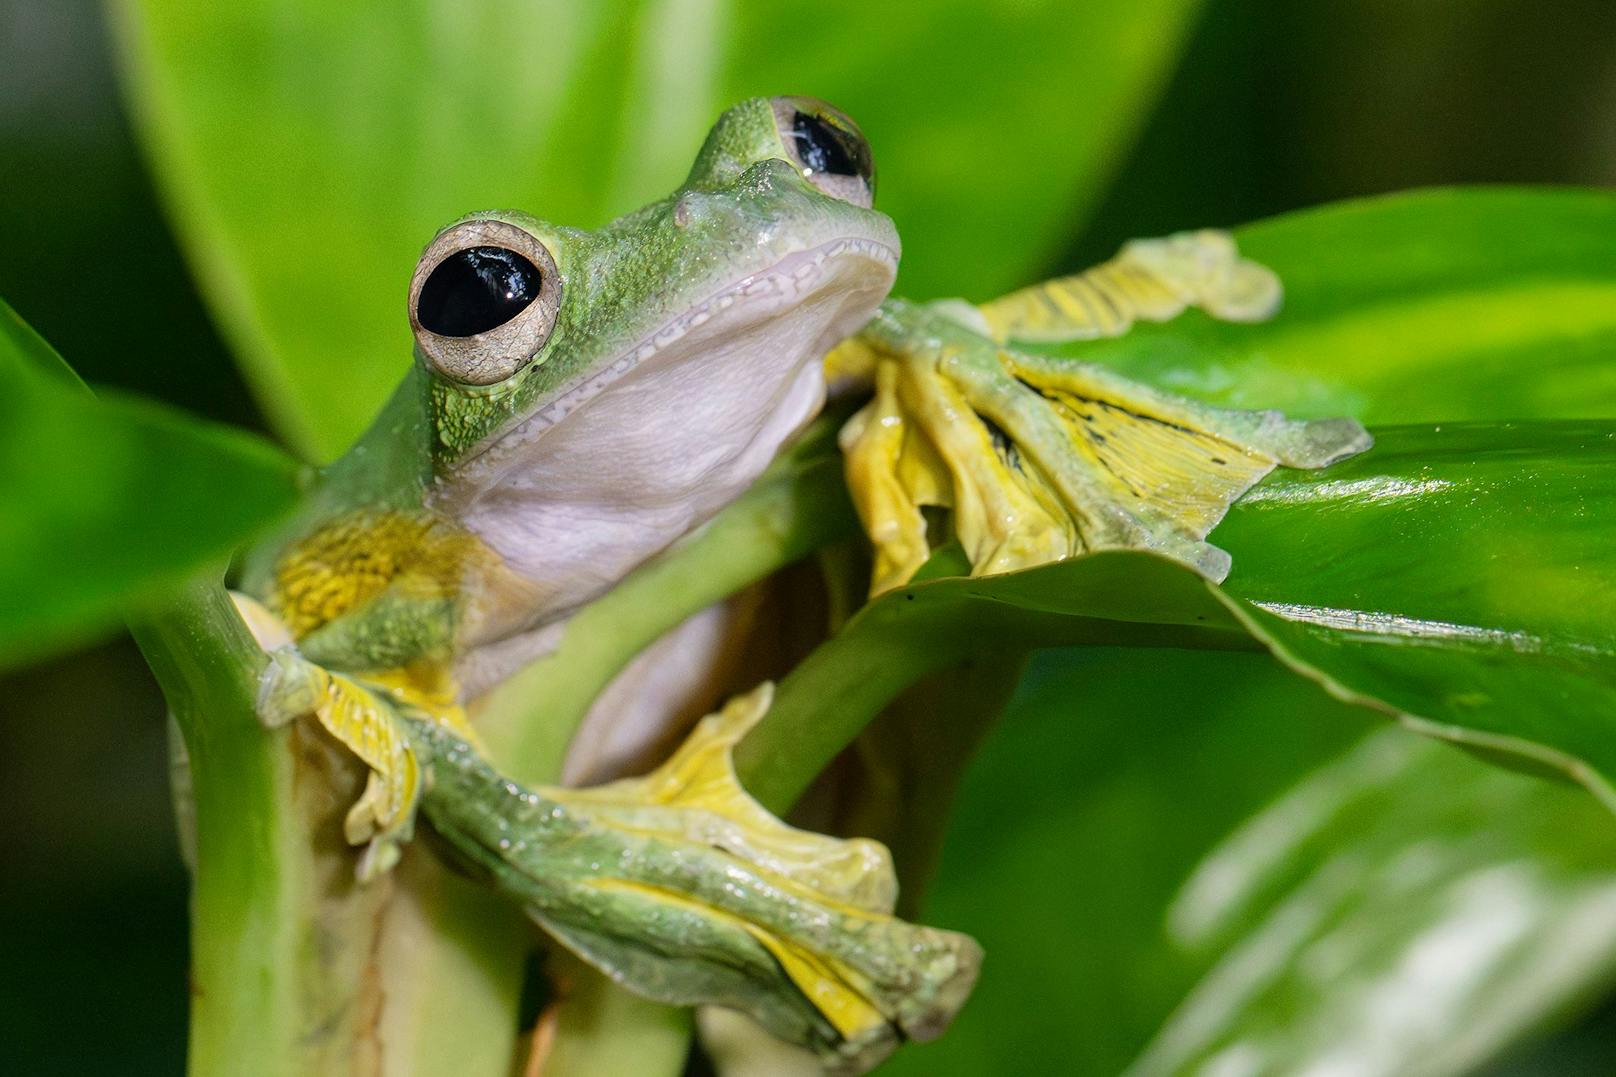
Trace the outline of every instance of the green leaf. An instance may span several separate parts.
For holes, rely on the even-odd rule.
[[[1350,202],[1288,215],[1237,230],[1242,252],[1278,271],[1285,288],[1285,307],[1275,319],[1258,325],[1222,324],[1194,312],[1166,324],[1139,326],[1123,338],[1070,345],[1057,350],[1173,390],[1236,407],[1280,408],[1302,417],[1346,414],[1369,424],[1616,416],[1616,214],[1616,195],[1600,191],[1449,188]]]
[[[903,689],[926,675],[983,655],[1017,656],[1044,646],[1138,642],[1158,646],[1251,647],[1237,620],[1215,600],[1199,577],[1176,563],[1151,555],[1113,550],[1007,575],[981,578],[950,576],[926,580],[885,594],[859,611],[836,635],[816,649],[783,679],[770,712],[736,749],[736,765],[749,791],[774,812],[787,809],[821,770]]]
[[[1253,632],[1295,668],[1326,681],[1335,692],[1391,711],[1425,732],[1553,767],[1582,781],[1616,810],[1616,547],[1611,541],[1616,519],[1616,422],[1388,429],[1372,452],[1323,472],[1278,472],[1245,498],[1212,537],[1234,555],[1234,571],[1224,587]]]
[[[918,298],[1004,291],[1036,278],[1061,254],[1112,176],[1165,81],[1201,6],[1199,0],[1147,0],[1123,5],[1093,0],[1036,0],[1007,6],[955,0],[907,8],[896,22],[890,10],[856,0],[816,3],[810,20],[794,5],[779,2],[737,4],[722,100],[786,92],[809,93],[833,101],[853,115],[871,140],[879,170],[878,206],[894,216],[905,247],[897,294]]]
[[[115,623],[121,610],[226,557],[247,536],[291,506],[296,494],[296,465],[259,439],[132,399],[90,396],[57,355],[6,306],[0,302],[0,375],[8,385],[0,400],[0,518],[0,665],[18,663],[82,641]]]
[[[1227,1072],[1276,1074],[1323,1071],[1331,1060],[1349,1056],[1365,1074],[1462,1074],[1514,1039],[1609,983],[1616,968],[1616,830],[1596,803],[1576,790],[1503,771],[1396,729],[1381,729],[1264,656],[1092,649],[1047,655],[967,777],[926,918],[976,935],[988,954],[975,996],[937,1046],[906,1047],[888,1066],[894,1074],[1123,1073]]]
[[[969,656],[991,664],[1039,643],[1146,643],[1157,649],[1123,658],[1073,656],[1058,689],[1034,677],[1042,728],[1018,741],[1029,703],[1013,709],[964,797],[928,920],[976,933],[989,955],[979,993],[942,1049],[905,1051],[893,1065],[898,1072],[1117,1072],[1152,1040],[1137,1074],[1188,1072],[1219,1057],[1257,1060],[1256,1072],[1297,1073],[1370,1039],[1377,1072],[1462,1072],[1611,979],[1616,966],[1616,831],[1598,801],[1388,730],[1336,761],[1375,711],[1392,712],[1416,730],[1559,768],[1611,799],[1609,715],[1616,712],[1616,556],[1608,540],[1616,514],[1611,423],[1570,422],[1382,428],[1375,450],[1324,472],[1276,472],[1244,498],[1212,537],[1234,554],[1235,570],[1222,590],[1146,552],[1106,552],[1003,577],[927,579],[874,601],[783,681],[775,710],[737,753],[750,788],[781,806],[906,683]],[[1245,632],[1308,680],[1289,678],[1271,658],[1181,652],[1183,646],[1240,647]],[[1254,814],[1293,780],[1299,788],[1261,816]],[[1425,991],[1424,1011],[1404,1000]]]
[[[922,295],[1008,288],[1025,280],[1056,250],[1128,141],[1183,37],[1196,0],[1152,0],[1134,5],[1046,0],[996,7],[951,0],[894,18],[879,6],[842,0],[812,10],[780,3],[722,5],[691,0],[507,3],[490,0],[424,0],[362,5],[250,0],[219,6],[170,0],[118,0],[113,7],[137,122],[203,290],[278,431],[303,453],[325,459],[345,447],[375,412],[409,361],[411,342],[402,301],[414,260],[435,229],[470,210],[515,205],[562,223],[589,227],[671,190],[683,176],[706,128],[724,107],[746,94],[807,93],[837,101],[866,126],[882,173],[880,204],[895,216],[910,253],[903,287]]]
[[[905,685],[967,657],[1078,642],[1237,647],[1256,641],[1345,698],[1381,709],[1428,733],[1506,754],[1518,765],[1545,765],[1584,782],[1616,809],[1616,743],[1607,717],[1616,712],[1616,553],[1608,538],[1616,521],[1616,432],[1609,423],[1539,423],[1382,429],[1377,449],[1322,472],[1276,471],[1244,498],[1210,537],[1233,553],[1235,570],[1221,591],[1185,568],[1144,552],[1105,552],[1002,577],[926,579],[875,600],[783,680],[774,709],[736,754],[749,787],[770,806],[784,807]]]

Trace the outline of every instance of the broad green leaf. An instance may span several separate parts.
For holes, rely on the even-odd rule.
[[[916,298],[997,292],[1034,280],[1065,247],[1104,189],[1164,82],[1201,6],[1199,0],[1144,0],[1123,5],[1095,0],[1041,0],[996,6],[955,0],[906,7],[896,21],[891,10],[854,0],[815,3],[810,20],[794,4],[774,1],[735,4],[721,100],[785,92],[806,92],[835,102],[851,113],[871,140],[879,170],[878,206],[894,216],[904,242],[904,261],[896,292]]]
[[[1278,271],[1285,288],[1285,306],[1275,319],[1259,325],[1220,324],[1194,312],[1166,324],[1139,326],[1123,338],[1064,346],[1059,350],[1215,403],[1284,409],[1302,416],[1348,414],[1370,424],[1616,416],[1616,194],[1600,191],[1508,189],[1445,189],[1348,202],[1296,213],[1237,230],[1242,252]]]
[[[1616,708],[1616,567],[1607,538],[1616,522],[1616,422],[1467,425],[1462,419],[1615,415],[1616,201],[1601,193],[1437,192],[1329,208],[1246,229],[1242,247],[1282,273],[1288,309],[1268,326],[1225,326],[1194,315],[1067,351],[1167,386],[1238,406],[1277,406],[1301,413],[1442,420],[1441,427],[1379,429],[1375,451],[1320,473],[1277,472],[1256,488],[1210,537],[1235,555],[1227,590],[1207,589],[1294,670],[1417,729],[1581,779],[1611,802],[1607,716]],[[1220,701],[1214,673],[1249,660],[1225,655],[1161,696],[1160,680],[1172,650],[1139,663],[1118,707],[1128,723],[1098,750],[1077,731],[1073,756],[1046,740],[960,807],[963,828],[985,810],[1001,829],[985,831],[956,868],[977,889],[977,919],[948,917],[946,880],[930,917],[979,934],[990,954],[977,1006],[996,997],[995,962],[1017,979],[977,1026],[969,1007],[945,1051],[916,1051],[898,1061],[918,1072],[1116,1072],[1153,1039],[1136,1072],[1303,1072],[1355,1047],[1368,1073],[1461,1072],[1612,975],[1609,821],[1596,802],[1387,734],[1380,738],[1414,760],[1350,786],[1357,762],[1327,770],[1297,794],[1305,800],[1337,787],[1343,806],[1274,877],[1256,884],[1198,934],[1172,927],[1167,893],[1153,904],[1128,891],[1123,858],[1157,860],[1183,833],[1207,822],[1231,829],[1241,817],[1208,811],[1206,788],[1165,785],[1173,821],[1118,802],[1063,839],[1061,795],[1078,799],[1136,746],[1147,699],[1224,745],[1259,760],[1278,726],[1241,743],[1228,714],[1252,703],[1234,684]],[[853,700],[880,695],[883,676],[910,677],[941,649],[984,655],[1016,647],[1012,612],[959,609],[909,647],[876,630],[898,602],[919,605],[966,583],[935,578],[878,601],[831,646],[880,655],[861,669],[847,656]],[[1132,595],[1095,593],[1099,575],[1077,566],[1112,557],[1118,582],[1137,555],[1106,555],[977,584],[979,605],[1039,595],[1021,622],[1031,628],[1052,607],[1104,618],[1129,607]],[[1179,645],[1185,617],[1161,608],[1164,583],[1141,566],[1137,587],[1156,600],[1156,630],[1142,627],[1139,605],[1115,638]],[[1347,709],[1311,692],[1268,716],[1308,731],[1341,727]],[[1179,931],[1178,945],[1199,950],[1172,975],[1116,923]],[[806,663],[801,731],[819,722],[810,696],[836,680],[832,649]],[[1241,769],[1200,739],[1193,743],[1232,796],[1251,788]],[[1088,683],[1070,693],[1071,720],[1081,728],[1099,698]],[[1014,927],[1032,919],[1048,879],[1060,896],[1017,945]],[[1092,844],[1101,830],[1116,831],[1117,856],[1094,856]],[[1228,886],[1228,855],[1201,875]],[[1008,788],[1040,790],[1019,814]],[[1450,790],[1454,800],[1419,804],[1425,788]],[[1244,847],[1284,837],[1259,826]],[[800,741],[772,730],[759,748]],[[1051,770],[1063,760],[1074,774],[1065,786]],[[1465,958],[1430,967],[1435,951]],[[1049,1005],[1067,986],[1072,1005]]]
[[[1393,713],[1425,732],[1509,754],[1517,764],[1545,764],[1585,783],[1616,808],[1616,748],[1607,716],[1616,712],[1616,548],[1607,540],[1616,522],[1616,428],[1585,422],[1382,429],[1376,450],[1322,472],[1277,471],[1237,503],[1211,538],[1234,554],[1235,573],[1220,591],[1178,565],[1138,552],[1105,552],[1007,576],[923,580],[874,601],[784,680],[773,712],[736,754],[750,787],[775,807],[789,803],[804,787],[803,760],[829,761],[903,685],[967,657],[1084,641],[1236,647],[1256,641],[1344,697]]]
[[[289,507],[296,495],[296,465],[259,439],[133,399],[91,397],[51,348],[0,302],[0,374],[8,384],[0,399],[0,606],[0,665],[20,662],[81,641],[115,622],[122,607],[227,556],[245,537]]]
[[[967,777],[925,917],[978,936],[988,954],[975,995],[943,1041],[900,1051],[887,1070],[897,1074],[1095,1073],[1272,1075],[1325,1072],[1345,1058],[1364,1076],[1463,1074],[1526,1031],[1553,1019],[1616,975],[1616,831],[1599,805],[1576,789],[1493,768],[1448,748],[1373,722],[1263,656],[1092,649],[1046,655]]]
[[[1196,0],[1149,0],[1134,5],[1048,0],[994,7],[954,0],[902,12],[845,0],[804,9],[780,2],[423,0],[359,5],[296,0],[248,0],[222,5],[166,0],[112,0],[136,119],[200,283],[277,430],[304,454],[326,459],[345,447],[373,415],[407,364],[411,344],[402,301],[418,251],[440,225],[475,209],[515,205],[568,225],[591,226],[667,192],[682,178],[706,128],[723,107],[749,94],[806,93],[837,101],[865,126],[880,166],[880,204],[895,216],[909,251],[902,287],[920,295],[1002,290],[1026,281],[1059,245],[1128,141],[1187,28]]]
[[[1330,684],[1335,692],[1395,712],[1425,732],[1554,767],[1582,781],[1616,810],[1616,543],[1616,422],[1386,428],[1373,452],[1322,472],[1278,472],[1245,498],[1212,537],[1234,555],[1234,571],[1225,586],[1252,630],[1291,665]]]

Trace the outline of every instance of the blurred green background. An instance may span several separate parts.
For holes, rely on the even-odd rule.
[[[1211,0],[1139,138],[1115,164],[1116,178],[1084,228],[1060,239],[1050,273],[1105,256],[1124,238],[1201,225],[1229,225],[1319,202],[1434,183],[1533,182],[1609,185],[1616,181],[1616,6],[1605,0],[1314,0]],[[185,892],[168,809],[162,704],[140,658],[126,640],[114,640],[0,679],[0,865],[0,1073],[177,1073],[184,1064]],[[1019,869],[1018,885],[1061,888],[1070,921],[1096,925],[1099,937],[1129,915],[1130,894],[1162,887],[1224,829],[1287,787],[1302,760],[1325,760],[1365,732],[1364,720],[1297,687],[1275,687],[1321,720],[1292,726],[1229,712],[1225,737],[1206,744],[1247,761],[1246,770],[1195,785],[1195,742],[1170,723],[1215,675],[1194,657],[1145,663],[1135,655],[1047,655],[970,777],[933,902],[934,918],[982,933],[991,953],[1035,955],[1062,926],[1039,918],[1050,902],[1031,901],[1016,923],[983,929],[968,880],[972,872]],[[261,428],[254,405],[182,262],[129,129],[100,7],[85,0],[0,0],[0,293],[93,383],[129,388],[212,417]],[[1594,1003],[1565,1030],[1495,1064],[1498,1075],[1607,1073],[1616,1043],[1616,1007]],[[1114,1071],[1162,1015],[1105,998],[1085,999],[1077,983],[1054,1014],[1091,1013],[1096,1026],[1072,1072]],[[1073,812],[1091,844],[1116,850],[1103,884],[1066,879],[1059,845],[1017,828],[1018,810]],[[990,1034],[992,1013],[969,1014],[955,1034],[933,1049],[978,1055],[984,1072],[1025,1072]],[[1068,702],[1074,690],[1116,699],[1146,680],[1138,721],[1082,721]],[[1161,804],[1205,786],[1193,826],[1162,839],[1145,822],[1171,819]],[[928,108],[945,115],[954,104],[948,79],[930,72],[893,72],[935,86]],[[1096,942],[1083,961],[1149,980],[1150,974]],[[1082,803],[1024,804],[1029,790],[1092,789]],[[1241,665],[1238,692],[1259,691],[1272,670],[1255,656]],[[1127,874],[1158,853],[1166,861],[1156,882]],[[1150,788],[1162,774],[1176,775],[1171,795]],[[1046,782],[1017,781],[1035,761]],[[1050,102],[1054,108],[1083,109],[1081,96]],[[1014,57],[979,56],[981,65],[1013,65]],[[907,1070],[926,1072],[926,1054],[914,1053]],[[1117,1012],[1132,1012],[1139,1027],[1118,1027]],[[1057,969],[1038,988],[1060,990]]]

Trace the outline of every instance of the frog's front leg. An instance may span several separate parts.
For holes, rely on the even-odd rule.
[[[953,528],[977,575],[1019,569],[1100,548],[1154,549],[1220,581],[1230,568],[1228,555],[1203,540],[1235,500],[1275,466],[1318,468],[1368,448],[1372,439],[1354,420],[1293,421],[1276,412],[1217,408],[1125,379],[1095,364],[1027,352],[1008,338],[1056,339],[1119,334],[1137,318],[1165,319],[1194,304],[1219,317],[1248,321],[1272,312],[1279,298],[1278,280],[1266,269],[1239,258],[1227,235],[1197,233],[1128,245],[1115,261],[1084,274],[1028,289],[977,309],[959,301],[923,306],[893,300],[845,351],[842,368],[868,371],[876,396],[842,432],[850,490],[876,552],[875,592],[907,582],[931,550],[925,506],[950,509]]]
[[[1225,232],[1205,229],[1158,238],[1128,241],[1113,259],[1084,271],[1024,288],[982,305],[979,312],[990,336],[999,341],[1054,342],[1124,335],[1137,321],[1167,321],[1193,306],[1222,321],[1251,322],[1269,319],[1279,308],[1284,293],[1279,278],[1266,267],[1240,256],[1233,238]]]
[[[450,680],[438,667],[420,664],[358,675],[332,671],[304,656],[281,621],[254,600],[236,594],[236,604],[270,658],[261,679],[256,713],[272,729],[311,715],[324,730],[366,764],[368,774],[363,793],[346,815],[343,832],[348,843],[367,846],[356,869],[362,882],[388,871],[397,861],[402,847],[412,836],[415,815],[423,790],[422,768],[401,726],[401,713],[446,725],[463,739],[476,743]]]
[[[400,726],[393,702],[352,678],[326,670],[302,657],[290,646],[273,651],[261,680],[257,707],[260,719],[272,729],[309,715],[365,764],[369,772],[364,790],[344,820],[344,836],[350,844],[367,846],[356,870],[362,882],[387,871],[397,862],[403,844],[410,839],[422,790],[422,773],[418,760]]]
[[[888,358],[874,365],[875,399],[846,425],[841,433],[849,488],[874,550],[872,591],[877,593],[908,581],[932,552],[923,506],[943,507],[953,511],[953,530],[979,574],[998,572],[1067,556],[1075,541],[1068,518],[1050,500],[1047,489],[1029,477],[1018,452],[1000,432],[975,419],[972,405],[957,382],[939,372],[966,360],[958,345],[899,361]]]

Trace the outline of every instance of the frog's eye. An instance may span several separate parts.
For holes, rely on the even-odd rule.
[[[410,320],[420,351],[441,375],[461,383],[486,386],[506,379],[524,367],[542,347],[554,326],[560,300],[560,281],[553,258],[543,244],[524,229],[502,220],[486,219],[463,222],[441,232],[423,254],[412,280],[410,295]]]
[[[834,106],[811,97],[785,96],[772,99],[776,127],[792,163],[799,168],[808,181],[825,193],[864,208],[872,206],[875,179],[873,161],[868,143],[854,122]]]

